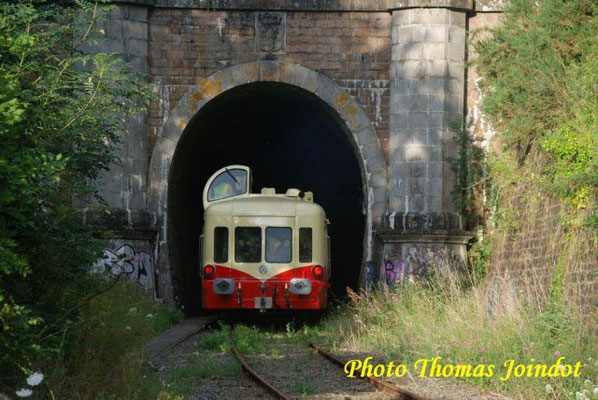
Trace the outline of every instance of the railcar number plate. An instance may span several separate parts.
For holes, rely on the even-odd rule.
[[[254,308],[259,309],[263,308],[270,309],[272,308],[272,297],[255,297],[254,300]]]

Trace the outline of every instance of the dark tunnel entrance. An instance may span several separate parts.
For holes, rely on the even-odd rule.
[[[332,292],[337,296],[344,296],[346,286],[357,288],[362,260],[365,217],[363,213],[364,192],[361,171],[356,152],[350,140],[348,129],[335,110],[312,93],[288,84],[262,82],[243,85],[225,92],[206,104],[189,123],[179,141],[171,164],[168,187],[168,238],[170,263],[172,267],[175,294],[183,303],[188,314],[199,313],[201,296],[198,272],[199,239],[203,222],[202,190],[207,179],[217,170],[226,165],[241,164],[251,167],[254,181],[252,190],[257,193],[263,187],[274,187],[278,193],[290,188],[313,191],[315,201],[324,208],[329,219],[332,255]]]

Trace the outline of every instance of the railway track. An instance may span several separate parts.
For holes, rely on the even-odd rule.
[[[266,341],[248,345],[253,339],[244,332],[238,332],[229,321],[229,332],[222,337],[218,332],[215,337],[220,346],[229,344],[230,352],[223,354],[222,347],[204,347],[198,344],[198,339],[220,319],[216,318],[187,319],[161,335],[149,341],[146,350],[147,362],[177,394],[189,399],[218,400],[224,398],[248,398],[263,399],[267,391],[273,398],[286,399],[302,397],[336,399],[370,400],[393,399],[424,399],[424,395],[416,394],[385,380],[375,378],[347,379],[344,369],[346,361],[313,343],[308,343],[295,334],[288,336],[283,333],[266,334]],[[426,396],[459,399],[504,399],[504,396],[457,384],[436,383],[419,385],[414,381],[413,388]],[[242,356],[235,344],[242,348],[258,350]]]
[[[290,370],[296,366],[297,358],[297,352],[301,353],[303,362],[307,359],[311,360],[312,364],[307,370],[314,386],[329,386],[333,392],[323,396],[338,396],[345,390],[356,395],[365,391],[377,399],[382,397],[386,398],[410,400],[423,400],[423,397],[410,392],[382,379],[364,377],[363,380],[385,393],[368,390],[368,384],[358,384],[359,379],[352,380],[351,384],[340,370],[344,370],[345,361],[327,351],[313,343],[309,343],[309,347],[302,345],[298,347],[294,346],[293,355],[293,364],[274,365],[275,371],[264,369],[265,361],[256,361],[255,356],[249,356],[250,361],[238,351],[234,338],[234,327],[230,328],[228,337],[232,355],[241,366],[243,371],[257,384],[253,390],[265,390],[275,398],[282,399],[291,399],[297,397],[296,384],[300,383],[296,375]],[[159,371],[173,367],[167,363],[163,366],[164,357],[171,352],[182,347],[175,358],[179,359],[180,355],[190,353],[188,347],[192,338],[202,333],[216,322],[218,318],[202,318],[200,319],[189,319],[178,324],[159,336],[149,341],[146,350],[150,363]],[[240,385],[246,387],[248,382],[243,383],[241,381],[228,383],[234,386]],[[321,357],[321,361],[312,357],[314,353]],[[192,398],[205,398],[201,395]],[[286,392],[289,388],[292,394]],[[317,374],[312,373],[319,369]],[[151,360],[157,360],[155,364]],[[256,391],[255,396],[259,397]]]
[[[284,400],[290,399],[293,397],[271,383],[251,367],[245,358],[237,349],[234,340],[233,329],[229,333],[230,346],[234,356],[241,365],[244,371],[255,381],[275,397]],[[381,390],[393,394],[395,399],[408,400],[425,400],[422,396],[417,395],[399,387],[387,381],[373,377],[363,377],[367,382]],[[340,368],[344,368],[345,362],[336,356],[316,345],[310,342],[309,346],[318,354]]]

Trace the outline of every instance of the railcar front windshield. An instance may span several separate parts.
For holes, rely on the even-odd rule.
[[[291,246],[292,240],[292,230],[288,227],[266,227],[266,261],[272,263],[287,263],[291,262],[292,256]]]
[[[261,228],[257,227],[237,227],[235,230],[235,262],[246,262],[250,263],[261,262]]]
[[[210,185],[208,192],[208,201],[213,201],[222,199],[247,193],[247,171],[242,169],[227,169],[215,178]]]

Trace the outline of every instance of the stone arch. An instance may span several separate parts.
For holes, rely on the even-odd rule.
[[[297,64],[274,61],[258,61],[229,67],[199,80],[198,84],[189,87],[176,103],[163,125],[151,155],[148,177],[148,209],[153,217],[152,224],[159,229],[155,249],[155,257],[159,296],[166,299],[172,299],[172,282],[169,263],[167,240],[167,196],[170,167],[178,142],[189,123],[209,101],[228,90],[245,84],[263,82],[276,82],[296,86],[312,93],[336,111],[336,116],[346,127],[348,138],[356,154],[361,170],[365,201],[363,207],[363,211],[366,217],[366,231],[364,235],[364,245],[363,264],[375,257],[374,244],[374,230],[382,225],[382,221],[387,212],[388,203],[387,180],[387,166],[380,147],[378,138],[369,117],[352,96],[332,80],[317,72]],[[363,270],[359,282],[365,279]]]

